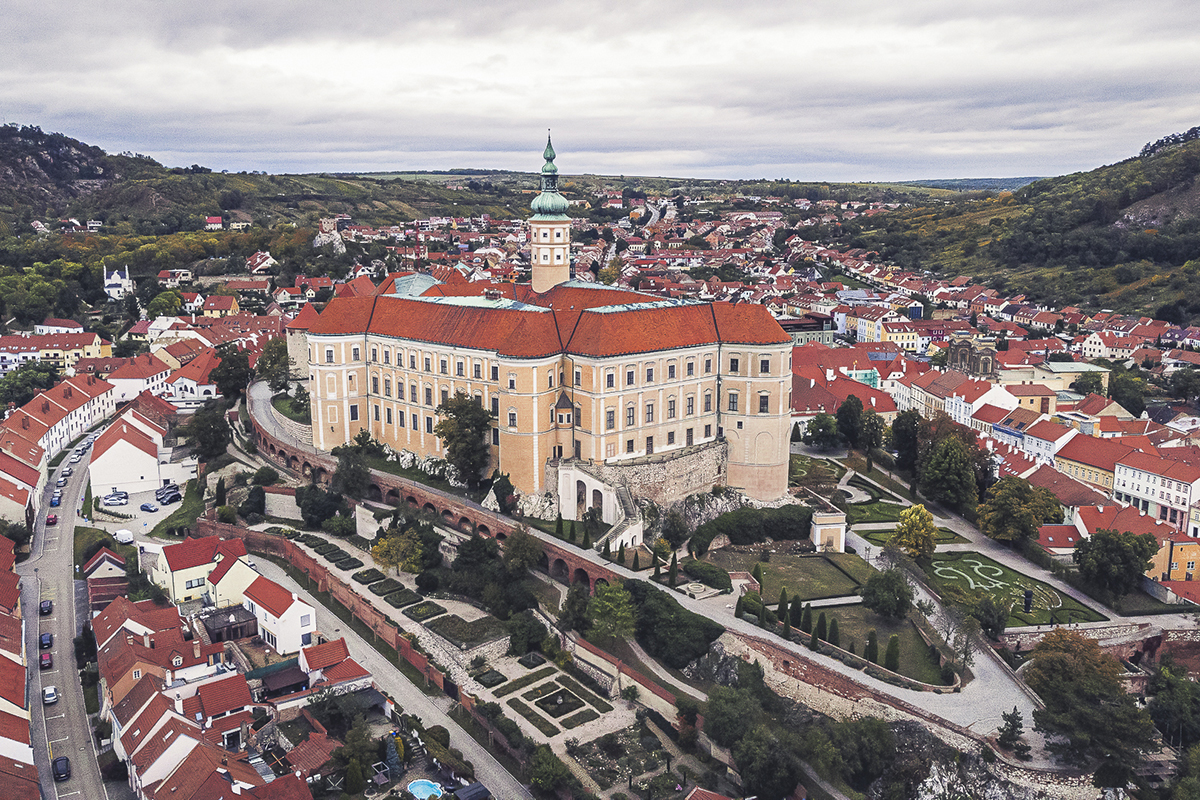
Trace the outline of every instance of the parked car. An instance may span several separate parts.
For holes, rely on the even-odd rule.
[[[157,499],[161,500],[165,496],[181,493],[178,485],[172,484],[158,487],[155,491],[156,500]]]
[[[67,485],[69,481],[67,477],[64,476],[59,478],[56,482],[56,487],[63,487]]]
[[[55,686],[47,686],[43,688],[43,703],[46,705],[54,704],[58,702],[59,696]]]
[[[121,497],[127,500],[129,496],[128,491],[119,490],[114,487],[112,491],[109,494],[109,496]]]
[[[73,468],[67,466],[61,473],[61,477],[69,477],[73,475]]]
[[[128,504],[128,498],[118,496],[110,495],[102,498],[102,504],[106,506],[123,506]]]
[[[50,615],[53,611],[53,602],[50,600],[44,600],[40,602],[39,611],[39,615]]]
[[[51,508],[60,506],[61,502],[61,497],[57,496],[53,496],[49,504]]]
[[[80,463],[81,458],[78,454],[74,454],[69,458],[69,463],[71,464]]]
[[[164,506],[172,504],[181,501],[182,498],[180,494],[176,493],[159,499],[160,504]]]
[[[53,634],[48,632],[41,634],[39,640],[39,649],[50,649],[53,645]]]
[[[49,669],[53,667],[53,658],[51,653],[42,653],[39,659],[39,665],[40,669]]]
[[[158,506],[148,502],[144,503],[139,507],[141,511],[148,512],[155,512],[159,511]]]
[[[53,777],[56,782],[60,782],[68,780],[71,776],[71,765],[68,757],[60,756],[52,760],[52,771]]]
[[[117,543],[124,544],[131,544],[134,540],[134,535],[132,531],[124,529],[114,532],[114,538]]]
[[[57,514],[47,514],[46,523],[47,526],[52,526],[58,524],[58,518]]]

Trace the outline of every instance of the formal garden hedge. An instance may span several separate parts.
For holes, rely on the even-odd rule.
[[[386,577],[381,571],[375,568],[369,568],[357,573],[352,576],[352,580],[358,583],[366,585],[382,580]]]
[[[403,613],[415,621],[422,622],[442,614],[446,613],[446,609],[437,604],[430,601],[426,601],[404,609]]]
[[[732,583],[728,572],[715,564],[693,559],[687,559],[679,564],[684,573],[690,577],[712,588],[724,591],[732,591]]]
[[[484,643],[498,639],[506,635],[507,630],[503,622],[492,616],[488,615],[469,622],[456,615],[449,614],[430,620],[425,626],[458,647],[470,649]]]
[[[359,559],[355,557],[348,557],[344,559],[336,562],[332,565],[339,569],[347,571],[357,569],[363,566],[363,562]]]
[[[412,590],[407,588],[401,590],[388,595],[384,598],[387,603],[395,608],[402,608],[421,601],[422,597]]]
[[[804,506],[787,505],[779,508],[756,509],[747,507],[728,512],[698,527],[691,539],[690,547],[695,554],[702,555],[716,537],[724,535],[735,545],[748,545],[768,540],[792,540],[809,538],[813,510]]]

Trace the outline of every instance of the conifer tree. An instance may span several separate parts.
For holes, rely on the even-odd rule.
[[[217,508],[226,505],[226,489],[225,480],[222,476],[217,482],[214,492],[214,503]]]
[[[673,552],[668,572],[668,578],[669,586],[674,587],[676,583],[678,572],[678,568],[677,553]]]
[[[820,612],[817,623],[815,635],[818,640],[827,640],[827,620],[824,612]]]
[[[800,627],[803,632],[811,634],[813,625],[811,604],[805,604]]]
[[[787,619],[789,606],[786,590],[785,588],[781,588],[777,609],[777,613],[780,618]]]
[[[618,548],[617,561],[619,563],[623,566],[625,562],[625,545],[623,541]]]
[[[575,544],[577,540],[576,531],[576,525],[573,519],[570,524],[569,531],[568,540],[571,544]]]
[[[829,624],[828,635],[827,641],[832,645],[836,647],[840,647],[840,634],[838,622],[836,617],[832,617]]]
[[[867,643],[864,652],[864,656],[866,660],[872,663],[878,663],[878,648],[877,633],[875,629],[871,629],[868,634]]]
[[[603,547],[602,556],[607,560],[612,560],[611,544],[610,540],[606,540]]]
[[[656,554],[652,554],[653,568],[653,578],[656,580],[660,579],[661,575],[661,566],[658,558]]]
[[[792,628],[789,615],[785,613],[782,615],[783,629],[781,635],[785,640],[791,640]]]
[[[744,608],[744,600],[742,596],[739,596],[736,603],[735,610],[735,617],[739,619],[743,618]]]
[[[792,598],[789,616],[791,624],[794,628],[800,628],[803,614],[803,604],[798,596]]]
[[[899,636],[894,634],[890,637],[885,655],[884,663],[884,667],[893,672],[897,672],[899,668],[900,649]]]
[[[639,551],[635,550],[634,553],[632,566],[632,570],[636,572],[640,570],[640,555]]]
[[[760,586],[760,591],[763,582],[761,566],[757,561],[752,569],[752,577],[758,582]]]
[[[584,549],[591,549],[592,543],[589,529],[585,525],[583,535],[583,540],[580,546]]]
[[[852,655],[856,654],[856,647],[855,643],[852,639],[848,644],[847,651]]]

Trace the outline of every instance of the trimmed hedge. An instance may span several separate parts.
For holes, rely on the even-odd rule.
[[[687,559],[679,565],[686,575],[712,588],[724,591],[732,591],[732,583],[728,572],[720,567],[714,564],[693,559]]]
[[[492,669],[476,677],[477,681],[486,688],[493,688],[509,679],[497,670]]]
[[[363,562],[359,559],[355,557],[350,557],[333,563],[333,566],[343,570],[350,570],[357,569],[363,566]]]
[[[566,675],[560,675],[557,682],[568,689],[601,712],[609,712],[613,710],[613,706],[586,689],[571,677]]]
[[[350,554],[338,547],[336,547],[320,554],[325,560],[332,563],[333,562],[344,560],[351,557]]]
[[[700,555],[706,552],[713,539],[720,535],[727,535],[732,545],[754,544],[766,540],[793,540],[809,538],[812,510],[804,506],[788,505],[779,508],[758,509],[746,507],[726,513],[698,527],[691,539],[691,550]]]
[[[387,603],[395,608],[402,608],[421,601],[423,598],[412,590],[405,588],[401,590],[388,595],[384,598]]]
[[[430,601],[426,601],[404,609],[402,613],[417,622],[423,622],[446,612],[446,609],[437,604]]]
[[[599,718],[600,714],[596,711],[592,709],[585,709],[559,722],[565,730],[570,730],[581,725]]]
[[[496,697],[502,697],[538,682],[554,674],[558,670],[552,666],[548,666],[534,672],[512,681],[498,690],[494,692]]]
[[[382,597],[400,590],[405,587],[396,580],[392,578],[387,579],[371,584],[367,589],[373,594]]]
[[[549,738],[559,733],[558,728],[517,698],[513,698],[508,701],[508,705],[515,710],[543,734]]]
[[[386,577],[381,571],[375,568],[369,568],[357,573],[352,576],[352,580],[358,583],[365,585],[373,583],[382,580]]]

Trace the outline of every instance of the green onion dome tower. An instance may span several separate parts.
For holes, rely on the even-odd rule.
[[[547,143],[543,155],[545,162],[541,170],[541,191],[531,204],[533,215],[530,219],[530,253],[532,272],[532,287],[535,292],[542,293],[570,279],[570,218],[567,214],[568,202],[558,191],[558,170],[554,163],[556,155],[548,133]]]

